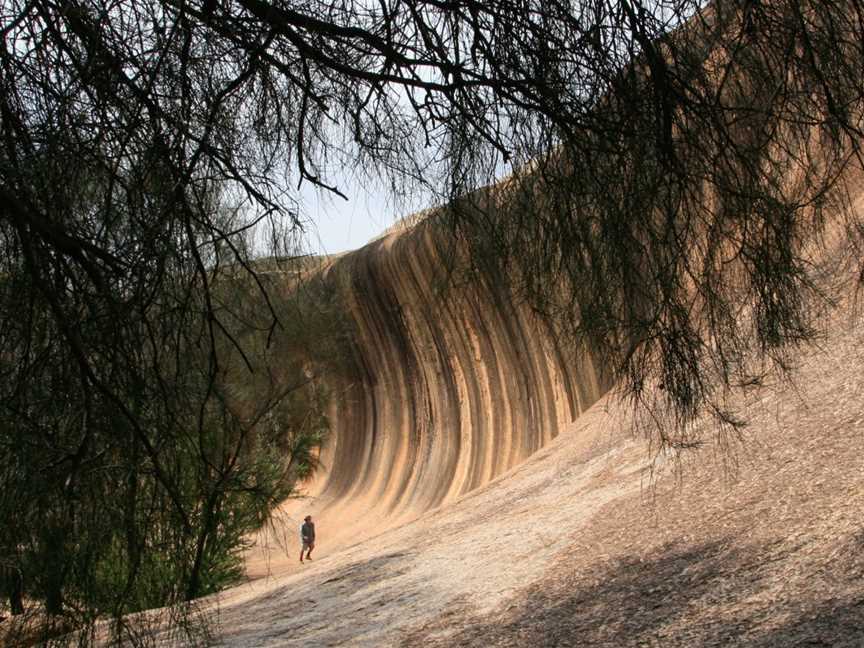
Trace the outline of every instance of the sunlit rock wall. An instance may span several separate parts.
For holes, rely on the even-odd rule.
[[[313,488],[322,507],[348,505],[378,509],[378,515],[419,514],[479,487],[539,449],[607,389],[596,358],[576,352],[556,340],[549,325],[524,306],[517,306],[501,278],[482,274],[465,275],[457,252],[436,246],[434,221],[427,221],[403,232],[393,233],[335,261],[327,270],[328,279],[341,284],[354,332],[347,372],[329,385],[333,396],[331,413],[332,435],[322,454],[322,469]]]

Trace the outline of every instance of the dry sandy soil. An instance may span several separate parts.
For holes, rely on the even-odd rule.
[[[352,537],[337,533],[340,520],[325,516],[318,526],[319,543],[313,564],[293,564],[295,548],[271,565],[271,574],[224,593],[219,600],[219,645],[238,647],[310,646],[814,646],[864,646],[864,410],[861,367],[864,360],[864,329],[845,308],[819,346],[800,355],[794,385],[779,385],[750,394],[735,405],[750,422],[740,442],[718,441],[678,458],[654,455],[609,398],[603,399],[528,461],[454,502],[392,529],[387,520],[365,520],[365,533],[351,520]]]

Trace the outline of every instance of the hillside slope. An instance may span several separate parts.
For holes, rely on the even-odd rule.
[[[468,275],[465,263],[454,263],[455,254],[441,248],[443,237],[437,235],[432,218],[401,232],[394,232],[357,251],[339,257],[326,270],[327,278],[341,287],[353,334],[343,372],[329,376],[331,435],[321,454],[321,466],[313,482],[305,485],[305,499],[288,502],[276,515],[276,534],[261,537],[246,563],[250,578],[294,567],[298,526],[306,513],[319,518],[330,545],[352,542],[413,519],[478,488],[541,449],[609,389],[602,364],[593,354],[566,347],[553,333],[551,325],[523,304],[518,306],[502,279],[481,272]],[[447,270],[464,276],[444,276]]]
[[[631,422],[604,399],[529,460],[485,486],[402,527],[336,552],[328,541],[335,520],[320,526],[319,559],[299,572],[256,581],[225,593],[221,599],[222,642],[229,646],[398,646],[737,645],[770,646],[809,645],[856,646],[864,644],[864,472],[864,409],[860,371],[864,357],[864,327],[843,308],[839,310],[821,348],[802,354],[795,387],[778,385],[753,394],[736,405],[751,420],[741,444],[709,446],[675,461],[653,456],[644,442],[632,435]]]
[[[291,533],[303,512],[315,513],[319,543],[313,564],[296,564],[296,542],[249,563],[253,580],[220,596],[221,641],[227,646],[635,646],[639,645],[864,646],[864,407],[860,367],[864,364],[864,327],[851,300],[843,299],[824,321],[824,338],[794,357],[794,383],[769,384],[739,396],[730,406],[749,422],[740,439],[706,434],[715,441],[679,456],[655,454],[625,410],[595,382],[587,392],[600,399],[569,424],[563,414],[538,437],[531,435],[507,462],[493,460],[502,449],[519,445],[519,431],[535,430],[534,397],[560,404],[562,389],[534,390],[537,384],[562,385],[537,373],[539,368],[563,366],[525,331],[521,339],[503,337],[488,321],[512,331],[500,315],[486,316],[475,301],[475,330],[446,310],[432,311],[416,322],[417,300],[386,327],[367,310],[370,351],[366,358],[386,379],[370,382],[373,393],[335,413],[338,435],[351,430],[345,410],[384,411],[371,425],[368,414],[353,418],[359,441],[347,444],[338,436],[325,457],[328,468],[307,499],[287,504],[283,513]],[[459,468],[465,445],[444,471],[434,449],[438,434],[458,434],[446,426],[464,417],[461,433],[490,435],[466,447],[483,449],[485,479],[468,489]],[[447,372],[486,380],[419,433],[411,388],[428,390],[425,406],[439,412],[436,392]],[[404,286],[423,286],[401,261],[365,286],[390,295],[388,313]],[[398,236],[355,253],[354,265],[386,263]],[[433,355],[403,363],[386,341],[400,338],[393,329],[412,337],[402,350],[435,349]],[[461,334],[483,328],[491,333],[478,358],[460,347]],[[498,384],[482,373],[491,359],[504,358]],[[570,378],[597,380],[589,363]],[[513,350],[520,344],[536,345],[532,354]],[[525,358],[532,358],[534,373],[525,378]],[[470,399],[484,397],[480,410]],[[517,459],[542,445],[523,462]]]

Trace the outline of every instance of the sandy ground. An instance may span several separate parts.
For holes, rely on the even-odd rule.
[[[291,565],[292,555],[278,562],[278,570],[220,595],[218,645],[238,647],[297,646],[767,646],[864,646],[864,409],[861,367],[864,360],[864,327],[840,320],[820,347],[802,355],[795,385],[762,390],[737,404],[750,423],[741,444],[713,444],[678,459],[654,456],[605,398],[548,445],[521,465],[453,503],[389,531],[386,521],[366,520],[365,533],[333,540],[334,517],[318,525],[319,544],[313,564]]]

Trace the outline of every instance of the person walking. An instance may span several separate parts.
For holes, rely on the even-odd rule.
[[[311,560],[311,553],[315,545],[315,526],[312,520],[311,516],[307,515],[304,519],[304,523],[300,527],[301,543],[300,562],[304,563],[304,550],[306,553],[306,559]]]

